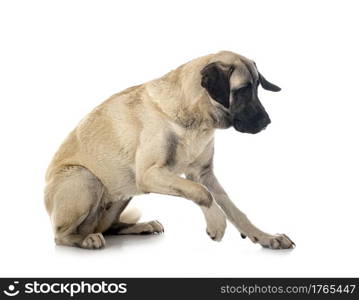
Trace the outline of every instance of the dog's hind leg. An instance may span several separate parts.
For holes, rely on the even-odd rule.
[[[46,207],[51,219],[55,236],[55,242],[59,245],[76,246],[89,249],[96,249],[104,247],[105,241],[101,233],[94,231],[100,214],[99,206],[104,190],[102,183],[86,168],[78,166],[68,166],[56,174],[48,184],[45,190],[45,201]]]
[[[116,234],[120,235],[139,234],[154,234],[163,233],[164,229],[161,223],[157,221],[148,221],[150,222],[130,223],[125,223],[119,222],[115,224],[104,233],[105,234]]]
[[[140,213],[138,209],[132,207],[126,208],[122,213],[122,210],[118,213],[117,218],[108,229],[104,231],[104,235],[118,235],[139,234],[152,234],[163,233],[164,229],[161,223],[157,221],[142,222],[138,222],[140,218]]]
[[[122,223],[126,226],[124,226],[119,230],[118,234],[122,234],[126,235],[127,234],[155,234],[162,233],[164,232],[164,228],[161,223],[155,220],[155,221],[144,222],[132,224],[124,223]]]

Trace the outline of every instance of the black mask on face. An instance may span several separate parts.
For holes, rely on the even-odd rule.
[[[216,62],[208,65],[201,71],[202,79],[201,84],[207,91],[210,97],[222,105],[229,110],[231,116],[232,124],[237,131],[254,134],[259,132],[265,128],[271,121],[267,113],[258,98],[258,85],[260,84],[264,89],[276,92],[281,90],[279,87],[269,82],[258,72],[259,76],[254,84],[250,82],[246,85],[237,89],[231,90],[230,83],[230,77],[234,69],[234,66],[221,67]]]

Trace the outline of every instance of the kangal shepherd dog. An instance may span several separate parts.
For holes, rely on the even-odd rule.
[[[275,93],[281,89],[265,79],[253,61],[232,52],[224,51],[195,59],[171,71],[162,77],[138,86],[131,87],[111,97],[90,112],[68,136],[55,155],[46,173],[45,204],[50,216],[57,244],[92,249],[105,247],[105,234],[123,234],[162,233],[164,229],[159,221],[139,222],[139,212],[126,207],[134,196],[147,193],[156,193],[182,197],[191,200],[202,209],[207,225],[206,230],[211,239],[219,242],[224,235],[227,218],[238,230],[243,238],[248,237],[252,242],[274,249],[294,248],[294,244],[286,234],[268,234],[255,227],[243,212],[239,210],[224,191],[213,172],[214,130],[233,127],[239,132],[255,134],[264,129],[270,122],[270,118],[258,98],[258,86]]]

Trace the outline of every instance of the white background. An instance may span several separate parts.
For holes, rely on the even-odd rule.
[[[1,131],[0,276],[358,276],[358,211],[359,207],[358,176],[359,83],[358,8],[354,1],[109,1],[13,1],[0,2],[0,125]],[[298,245],[293,251],[270,251],[243,239],[230,224],[222,242],[212,242],[205,233],[205,223],[199,207],[184,199],[152,194],[135,198],[133,204],[142,208],[144,220],[159,219],[167,229],[163,236],[115,237],[107,240],[107,249],[97,251],[55,246],[48,217],[43,206],[44,172],[59,144],[87,112],[113,94],[132,85],[139,84],[160,76],[187,61],[220,50],[232,50],[255,60],[259,69],[266,78],[282,87],[282,93],[273,93],[261,90],[260,97],[272,120],[272,125],[257,135],[240,134],[232,129],[216,132],[215,170],[219,179],[233,200],[257,226],[268,232],[288,234]]]

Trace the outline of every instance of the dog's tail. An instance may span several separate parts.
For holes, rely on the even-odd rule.
[[[120,222],[125,223],[133,224],[138,222],[141,217],[141,212],[138,208],[134,207],[128,207],[120,214],[119,219]]]

